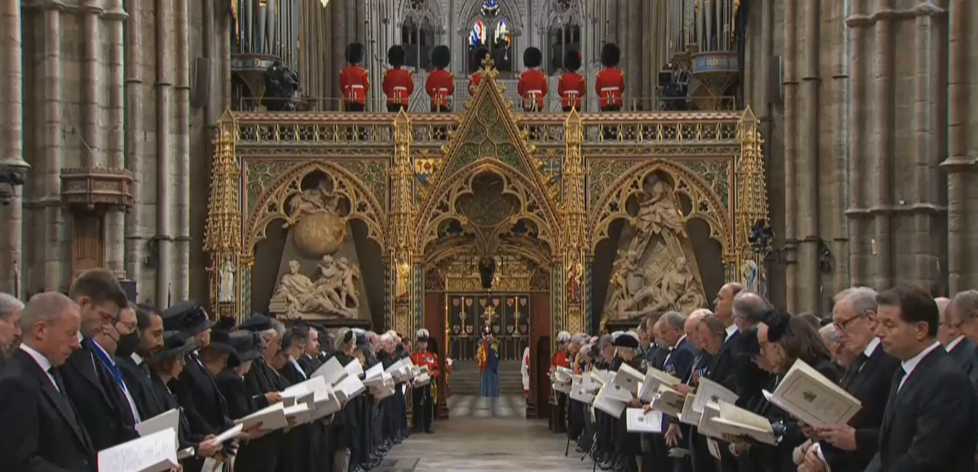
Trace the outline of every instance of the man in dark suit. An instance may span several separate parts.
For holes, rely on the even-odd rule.
[[[826,468],[826,463],[833,472],[862,472],[876,453],[880,428],[893,374],[900,364],[898,360],[884,352],[879,340],[875,335],[877,305],[875,291],[865,287],[857,287],[842,291],[836,296],[832,316],[837,338],[847,353],[856,357],[842,377],[839,385],[859,400],[863,406],[847,425],[823,428],[818,433],[806,427],[807,435],[821,440],[808,451],[805,461],[813,471]]]
[[[72,352],[79,349],[78,332],[80,325],[80,309],[74,302],[60,293],[50,292],[35,295],[23,311],[21,321],[24,338],[18,350],[14,352],[0,381],[0,470],[22,472],[96,472],[96,451],[78,417],[78,413],[65,393],[60,374],[56,368],[64,363]]]
[[[974,342],[966,337],[949,319],[949,305],[951,300],[947,298],[941,297],[934,299],[937,305],[940,313],[940,325],[938,331],[938,340],[944,347],[948,353],[962,368],[964,372],[970,374],[976,361],[976,346]]]
[[[139,343],[134,353],[127,356],[117,356],[117,364],[129,388],[140,414],[141,418],[147,419],[162,413],[163,404],[160,399],[156,397],[154,388],[151,381],[151,373],[146,361],[163,347],[163,323],[158,309],[147,305],[138,305],[135,309]]]
[[[99,451],[139,437],[133,426],[136,422],[124,393],[114,375],[100,358],[101,354],[93,339],[97,336],[109,332],[119,319],[121,309],[128,306],[126,294],[113,274],[103,269],[94,269],[83,273],[73,282],[68,296],[79,305],[81,312],[81,349],[75,351],[60,369],[68,395],[79,411],[81,421],[91,437],[94,448]]]
[[[11,356],[19,341],[21,334],[20,324],[19,321],[24,304],[18,298],[6,293],[0,292],[0,372],[2,372],[7,358]]]
[[[307,376],[311,376],[318,368],[322,366],[322,362],[319,361],[318,356],[321,351],[320,340],[320,332],[319,327],[312,325],[305,325],[305,328],[300,328],[300,330],[306,330],[306,342],[304,352],[297,360],[300,365]]]
[[[978,400],[967,376],[953,359],[948,356],[936,338],[939,320],[938,306],[926,291],[913,286],[898,286],[877,295],[879,307],[877,333],[886,352],[902,361],[901,367],[894,374],[880,432],[879,451],[881,472],[973,472],[978,432]]]

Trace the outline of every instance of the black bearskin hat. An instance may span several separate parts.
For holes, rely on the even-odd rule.
[[[401,45],[393,45],[388,51],[387,57],[390,65],[395,68],[403,66],[405,61],[406,53],[404,49]]]
[[[613,67],[618,65],[620,60],[620,49],[615,43],[607,43],[602,47],[601,54],[601,61],[604,66],[609,67]]]
[[[444,45],[434,47],[431,53],[431,62],[436,68],[441,69],[448,67],[451,59],[451,52],[448,46]]]
[[[523,58],[523,62],[525,67],[530,68],[535,68],[540,66],[543,58],[542,53],[538,48],[534,47],[529,47],[524,51]]]
[[[579,51],[571,50],[566,53],[564,61],[564,68],[568,71],[576,72],[580,68],[582,64],[581,56]]]
[[[347,46],[346,56],[347,62],[351,64],[359,64],[363,59],[365,52],[365,48],[363,44],[359,43],[352,43]]]
[[[475,53],[475,57],[481,67],[482,61],[486,58],[491,56],[489,50],[484,47],[479,47]]]

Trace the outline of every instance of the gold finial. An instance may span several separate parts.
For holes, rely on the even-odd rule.
[[[498,75],[498,70],[494,66],[494,61],[490,55],[486,55],[481,62],[482,67],[478,73],[485,79],[490,79],[495,80]]]

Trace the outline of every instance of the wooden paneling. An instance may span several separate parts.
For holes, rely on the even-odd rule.
[[[92,214],[88,215],[76,214],[72,220],[71,261],[72,280],[82,272],[91,269],[105,267],[105,247],[104,243],[105,227],[104,216]]]

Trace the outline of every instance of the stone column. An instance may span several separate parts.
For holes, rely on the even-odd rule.
[[[41,112],[36,115],[41,122],[36,125],[40,131],[36,144],[40,151],[33,175],[32,197],[34,206],[43,212],[35,220],[36,235],[41,242],[39,250],[35,251],[35,261],[31,270],[33,282],[29,289],[62,290],[62,273],[66,259],[63,255],[66,227],[61,202],[60,171],[62,166],[63,148],[63,117],[62,56],[61,39],[63,35],[61,24],[62,11],[59,5],[48,3],[40,6],[40,15],[36,18],[35,27],[43,28],[44,39],[37,49],[42,51],[40,74],[41,93],[36,95]]]
[[[330,3],[328,7],[331,11],[332,17],[332,25],[330,29],[332,32],[332,53],[326,56],[332,61],[333,67],[333,74],[334,81],[326,96],[337,98],[327,105],[329,110],[337,110],[341,107],[339,97],[343,96],[338,86],[338,76],[340,72],[346,64],[346,50],[348,42],[347,38],[346,27],[348,20],[346,5],[345,0],[335,0]]]
[[[171,208],[176,203],[171,196],[173,162],[172,105],[174,100],[173,87],[173,70],[174,64],[172,54],[176,46],[172,35],[173,27],[172,3],[168,0],[156,0],[156,122],[157,165],[156,172],[157,183],[156,210],[156,231],[157,265],[155,302],[158,307],[164,308],[169,306],[172,282],[171,269],[173,264],[172,253],[173,239],[171,221]]]
[[[853,0],[851,4],[851,12],[846,22],[849,29],[850,76],[849,141],[850,156],[849,163],[849,207],[845,214],[849,220],[850,276],[850,285],[867,285],[871,283],[869,266],[876,251],[871,232],[868,212],[869,202],[867,156],[869,141],[866,136],[869,131],[868,116],[866,105],[871,62],[868,57],[868,35],[865,20],[869,0]]]
[[[647,18],[642,17],[642,2],[635,0],[628,0],[621,5],[627,19],[624,44],[622,45],[625,52],[624,58],[626,62],[626,90],[632,98],[630,109],[647,109],[643,104],[649,101],[642,87],[642,77],[649,73],[644,69],[645,62],[642,58],[646,48],[654,49],[655,43],[642,43],[642,31],[644,25],[648,25]]]
[[[0,36],[0,165],[26,169],[27,165],[23,158],[22,46],[21,40],[21,0],[7,0],[0,3],[0,30],[7,32]],[[23,226],[22,187],[13,188],[13,198],[8,205],[0,208],[0,290],[20,297],[23,268],[21,251]]]
[[[142,286],[141,271],[145,254],[145,235],[142,227],[144,207],[143,203],[142,184],[146,177],[143,159],[145,151],[145,142],[143,138],[144,126],[144,90],[139,58],[143,53],[143,23],[140,9],[143,4],[135,3],[130,6],[129,24],[126,30],[125,87],[125,140],[127,145],[126,168],[132,173],[134,180],[132,186],[133,208],[125,217],[125,248],[126,258],[125,269],[127,278],[137,282],[138,286]]]
[[[107,138],[108,167],[114,169],[123,169],[125,165],[125,100],[124,85],[125,79],[124,58],[124,23],[128,16],[124,9],[122,0],[107,0],[102,17],[104,21],[109,51],[107,62],[108,90],[109,94],[108,107],[108,134]],[[106,235],[105,244],[106,268],[122,279],[128,279],[125,269],[125,214],[121,211],[111,211],[106,214]]]
[[[820,286],[819,255],[820,228],[819,215],[819,132],[820,98],[819,89],[821,80],[819,72],[820,14],[820,0],[807,0],[796,8],[797,29],[803,30],[803,40],[800,45],[796,45],[795,53],[801,56],[795,65],[800,71],[800,80],[798,102],[786,106],[795,106],[797,110],[795,128],[798,134],[798,147],[795,156],[795,179],[797,195],[797,216],[798,260],[795,293],[796,297],[795,312],[808,311],[818,313],[818,290]]]
[[[800,307],[798,290],[799,278],[799,266],[793,264],[800,234],[798,225],[799,197],[797,176],[799,145],[797,124],[798,120],[798,111],[795,104],[799,93],[798,52],[798,15],[799,9],[798,2],[793,1],[785,3],[784,12],[784,99],[785,103],[784,114],[785,192],[785,249],[787,264],[785,277],[786,291],[786,307],[789,312],[796,313]]]
[[[978,284],[978,264],[972,261],[978,254],[978,243],[973,236],[978,233],[978,188],[975,173],[978,168],[978,135],[974,131],[978,126],[978,111],[972,104],[972,99],[978,92],[978,88],[970,79],[978,74],[978,52],[974,47],[978,33],[978,7],[970,0],[952,0],[950,8],[949,99],[949,157],[941,164],[948,174],[948,293],[952,295],[960,291],[973,288]]]
[[[190,17],[188,9],[188,0],[174,0],[174,14],[176,51],[175,66],[176,75],[175,80],[176,130],[175,134],[176,142],[175,150],[176,158],[176,220],[177,224],[175,238],[176,245],[175,274],[172,290],[173,302],[185,301],[189,294],[190,240],[190,154],[191,150],[190,133],[190,34]]]

